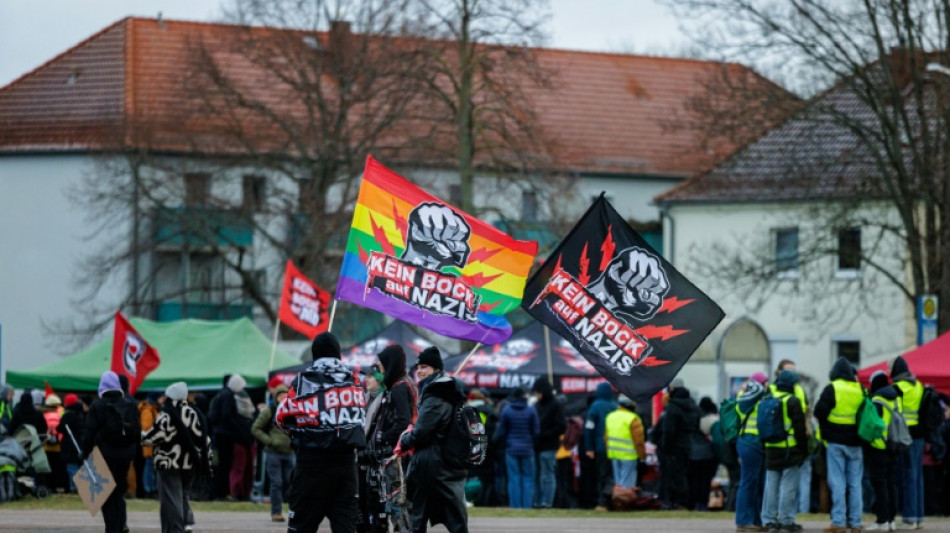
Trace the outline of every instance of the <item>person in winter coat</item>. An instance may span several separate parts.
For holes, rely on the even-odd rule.
[[[603,438],[605,430],[605,420],[607,415],[617,409],[618,405],[614,399],[610,383],[599,383],[595,391],[595,399],[588,409],[585,421],[584,432],[584,447],[586,455],[589,459],[594,461],[597,483],[597,510],[606,510],[606,505],[611,493],[614,483],[611,464],[607,457],[605,444]]]
[[[228,389],[233,393],[234,409],[231,422],[235,435],[233,458],[229,479],[230,496],[236,500],[246,500],[250,495],[254,473],[254,460],[256,453],[256,446],[250,430],[257,413],[253,402],[245,389],[247,383],[240,374],[234,374],[229,378]],[[227,413],[226,409],[222,414]]]
[[[605,437],[608,458],[612,463],[613,477],[617,486],[631,489],[637,486],[637,468],[639,458],[646,459],[644,428],[640,417],[636,412],[636,403],[628,397],[622,395],[618,398],[619,408],[607,416],[605,423]]]
[[[660,464],[661,484],[665,486],[668,501],[664,502],[668,508],[687,507],[689,502],[688,471],[689,457],[694,433],[698,431],[700,412],[680,378],[672,380],[669,400],[663,418],[662,436],[659,446],[663,449],[666,463]]]
[[[121,533],[129,531],[126,525],[126,508],[124,496],[128,485],[127,475],[135,454],[140,437],[140,426],[135,403],[124,395],[116,372],[107,371],[102,374],[98,388],[99,398],[92,403],[85,418],[85,425],[81,443],[83,461],[93,452],[93,448],[98,446],[115,482],[115,488],[103,504],[101,509],[106,533]],[[122,422],[127,417],[129,428]]]
[[[827,443],[826,457],[827,467],[827,478],[832,497],[831,525],[824,530],[830,533],[844,532],[850,529],[861,528],[863,460],[862,441],[857,432],[857,415],[864,399],[864,392],[856,377],[856,371],[848,360],[840,357],[834,364],[829,374],[830,383],[823,389],[814,409],[823,440]]]
[[[70,492],[76,492],[76,487],[72,478],[81,466],[81,450],[76,446],[82,439],[85,422],[84,406],[76,394],[67,394],[64,399],[65,411],[60,420],[57,430],[62,437],[61,453],[66,468]]]
[[[162,533],[175,533],[186,531],[186,525],[195,523],[188,498],[189,491],[195,470],[210,467],[210,459],[205,452],[211,447],[207,428],[202,425],[202,417],[187,402],[188,390],[185,382],[177,382],[168,386],[165,391],[166,400],[152,427],[142,433],[142,445],[153,446],[153,459],[157,477],[161,527]],[[208,464],[200,463],[209,460]]]
[[[275,419],[277,426],[290,434],[293,447],[296,453],[296,467],[292,475],[289,496],[288,531],[295,533],[316,533],[324,518],[329,518],[332,533],[354,533],[361,518],[357,499],[358,487],[358,469],[355,450],[365,448],[365,393],[359,380],[342,362],[339,342],[331,333],[325,332],[316,336],[311,344],[312,364],[294,378],[288,393],[278,407]]]
[[[275,522],[283,522],[285,519],[282,513],[283,495],[286,489],[289,488],[291,475],[296,463],[291,444],[290,437],[276,426],[274,422],[274,410],[271,405],[267,405],[260,412],[252,425],[252,434],[258,441],[265,446],[265,466],[267,475],[270,480],[271,519]],[[279,405],[289,390],[287,386],[281,384],[271,389],[271,396],[275,404]]]
[[[527,394],[523,387],[515,390],[510,403],[501,412],[496,439],[505,441],[509,504],[510,508],[530,508],[533,500],[535,471],[534,442],[540,432],[538,415],[534,408],[527,405]]]
[[[880,439],[864,444],[864,457],[869,469],[869,480],[875,496],[873,507],[876,518],[875,524],[868,527],[867,531],[886,531],[894,529],[898,504],[897,477],[897,452],[887,447],[888,426],[892,416],[899,416],[900,410],[899,394],[896,388],[890,385],[887,374],[883,371],[873,373],[870,382],[869,394],[885,425],[885,433]]]
[[[798,474],[800,466],[808,456],[805,414],[801,402],[795,395],[795,386],[798,382],[798,374],[790,370],[781,370],[778,376],[773,396],[781,401],[783,422],[788,432],[785,440],[781,442],[765,442],[766,477],[765,502],[763,518],[770,532],[787,531],[802,531],[802,527],[794,522],[798,507]]]
[[[694,510],[707,511],[708,506],[711,484],[719,465],[719,460],[710,435],[713,425],[719,418],[718,409],[713,401],[708,397],[703,397],[699,404],[700,415],[698,431],[693,433],[693,439],[689,459],[689,471],[688,482],[690,493],[690,508]]]
[[[902,412],[909,429],[912,442],[907,452],[898,457],[898,475],[901,481],[903,499],[902,508],[902,520],[904,524],[922,525],[925,513],[924,502],[923,459],[926,436],[919,422],[919,413],[924,387],[911,372],[904,358],[899,355],[892,364],[891,379],[901,398]]]
[[[467,472],[463,469],[452,468],[445,464],[441,448],[453,419],[455,407],[465,401],[461,382],[446,374],[440,368],[420,382],[421,395],[416,424],[401,437],[395,453],[413,453],[406,476],[408,498],[411,503],[411,526],[413,533],[426,533],[428,523],[435,525],[442,523],[450,533],[468,533],[464,488]]]
[[[384,502],[380,501],[379,481],[376,475],[380,460],[368,445],[366,449],[358,452],[359,474],[359,507],[361,518],[360,533],[388,530],[389,521],[386,515]],[[374,365],[366,376],[364,381],[367,407],[364,422],[364,432],[368,444],[379,423],[381,408],[385,390],[383,374],[380,365]]]
[[[149,431],[153,426],[161,408],[164,397],[160,391],[152,391],[148,393],[147,398],[138,404],[141,425],[144,432]],[[157,493],[157,481],[153,458],[153,448],[150,446],[142,446],[142,452],[143,460],[141,482],[144,495],[151,496]]]
[[[481,483],[481,491],[473,503],[477,506],[494,506],[498,496],[495,487],[495,474],[496,464],[504,460],[504,455],[497,453],[504,448],[497,446],[489,446],[488,452],[485,461],[480,465],[469,470],[469,474],[477,477]],[[496,434],[498,423],[498,415],[490,400],[482,390],[477,388],[471,388],[467,397],[467,403],[477,411],[482,422],[485,426],[486,435],[492,436]]]
[[[34,390],[27,388],[21,395],[19,401],[13,410],[10,426],[10,435],[14,434],[21,425],[28,424],[33,425],[38,435],[42,438],[48,432],[48,427],[44,416],[35,406],[33,395]]]
[[[737,532],[760,531],[762,527],[761,514],[765,478],[764,459],[764,448],[759,438],[757,427],[757,411],[759,402],[767,393],[765,387],[768,378],[762,371],[753,374],[737,397],[737,409],[741,420],[740,431],[736,446],[740,464],[740,481],[736,501],[736,512],[735,519]]]
[[[563,407],[555,397],[553,388],[545,376],[541,376],[536,379],[532,387],[537,399],[534,407],[538,414],[539,426],[539,433],[535,441],[536,462],[537,470],[534,503],[536,507],[549,508],[553,507],[557,483],[556,470],[556,459],[557,451],[560,445],[560,439],[566,429],[566,422]]]

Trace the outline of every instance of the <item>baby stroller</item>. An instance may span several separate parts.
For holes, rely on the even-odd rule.
[[[4,436],[0,438],[0,503],[14,500],[18,498],[20,493],[18,488],[16,472],[18,467],[24,463],[27,459],[27,454],[17,440],[9,436]]]
[[[52,472],[41,440],[34,426],[24,423],[14,434],[14,438],[20,445],[26,453],[26,458],[19,466],[17,470],[17,480],[22,491],[32,493],[38,498],[46,498],[49,493],[44,481],[45,475]]]

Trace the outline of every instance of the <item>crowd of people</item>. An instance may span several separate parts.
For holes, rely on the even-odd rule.
[[[601,382],[583,407],[566,401],[543,376],[529,390],[521,388],[494,399],[485,391],[466,387],[445,372],[439,350],[432,346],[420,354],[414,367],[407,368],[405,351],[395,344],[381,350],[373,367],[354,373],[343,365],[338,341],[329,333],[316,336],[311,347],[313,362],[289,384],[272,379],[263,402],[254,402],[241,375],[224,376],[221,391],[210,399],[180,382],[135,401],[122,377],[108,370],[101,378],[97,398],[68,394],[62,400],[51,391],[25,390],[14,407],[12,388],[0,387],[0,434],[12,434],[26,424],[41,434],[52,471],[43,481],[53,490],[74,491],[73,477],[95,446],[99,448],[117,486],[101,508],[107,533],[129,532],[124,505],[127,497],[157,497],[163,532],[191,531],[195,523],[191,499],[249,500],[256,468],[266,471],[271,521],[288,521],[289,532],[315,532],[325,518],[334,532],[426,531],[429,524],[443,524],[451,532],[467,532],[467,507],[506,505],[513,508],[626,508],[617,503],[635,501],[660,508],[705,511],[715,508],[734,510],[737,531],[799,531],[796,514],[830,507],[829,532],[923,528],[924,515],[946,513],[945,432],[943,404],[913,376],[899,357],[889,373],[875,373],[866,392],[857,380],[855,370],[844,358],[837,361],[814,404],[810,402],[791,361],[782,361],[771,380],[762,372],[752,375],[735,397],[718,406],[706,396],[697,403],[681,379],[674,379],[663,396],[663,411],[654,423],[640,405]],[[484,463],[464,466],[446,453],[461,405],[473,408],[489,443]],[[870,438],[861,433],[867,397],[885,429]],[[876,523],[863,526],[861,512],[874,512]],[[716,500],[719,484],[727,495]]]

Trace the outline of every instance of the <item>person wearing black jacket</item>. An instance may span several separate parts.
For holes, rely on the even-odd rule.
[[[72,478],[81,466],[81,450],[77,447],[83,436],[85,421],[84,405],[75,394],[67,394],[64,400],[65,410],[60,420],[57,430],[62,437],[61,457],[66,466],[67,474],[69,481],[69,491],[75,492],[76,488]]]
[[[468,533],[464,489],[466,470],[453,468],[446,465],[442,456],[441,445],[447,436],[456,406],[465,401],[461,383],[439,369],[420,383],[422,392],[417,420],[413,428],[402,437],[396,453],[413,452],[406,478],[409,499],[412,503],[411,520],[413,533],[426,533],[428,521],[434,525],[442,523],[450,533]]]
[[[133,460],[141,430],[138,416],[130,416],[129,423],[133,426],[127,432],[132,439],[126,440],[118,437],[116,433],[124,427],[121,414],[129,410],[137,415],[137,406],[123,394],[117,373],[107,370],[101,377],[98,389],[100,398],[92,403],[86,416],[82,442],[82,455],[85,460],[97,445],[115,482],[115,488],[103,504],[102,511],[106,533],[124,533],[128,531],[126,524],[126,508],[124,496],[127,489],[127,474]]]
[[[563,407],[554,395],[552,386],[546,377],[542,376],[537,378],[532,387],[537,399],[535,406],[539,419],[539,433],[535,440],[534,446],[536,454],[537,474],[535,488],[534,507],[549,508],[553,506],[557,483],[556,472],[556,456],[560,443],[560,438],[566,428],[566,423]]]
[[[885,424],[885,433],[880,439],[864,444],[864,457],[869,469],[868,479],[873,490],[874,498],[873,510],[876,516],[876,524],[867,530],[890,530],[896,518],[898,505],[897,476],[897,452],[887,446],[888,425],[894,413],[900,413],[897,388],[889,384],[888,375],[883,371],[877,371],[871,376],[869,394],[878,412]]]
[[[28,388],[21,394],[18,404],[14,407],[10,424],[10,434],[13,435],[21,426],[26,424],[33,425],[38,435],[42,438],[48,431],[48,426],[44,417],[36,408],[33,400],[32,389]]]
[[[699,430],[700,412],[688,389],[684,387],[681,379],[675,379],[671,385],[669,400],[662,419],[662,430],[658,445],[663,449],[665,461],[660,465],[661,481],[669,500],[663,503],[669,508],[687,507],[689,502],[688,475],[689,454],[692,446],[693,434]]]

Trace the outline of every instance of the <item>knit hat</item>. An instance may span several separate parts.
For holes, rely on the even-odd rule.
[[[187,399],[188,393],[187,383],[180,381],[170,384],[165,391],[165,395],[170,399],[183,401]],[[236,377],[240,378],[239,374],[231,377]]]
[[[79,398],[76,394],[70,393],[65,396],[64,401],[64,405],[65,407],[69,407],[74,404],[78,402],[79,402]]]
[[[103,396],[104,393],[111,390],[122,391],[118,376],[115,372],[108,370],[103,373],[99,382],[98,391],[99,396]]]
[[[768,381],[768,377],[765,373],[760,371],[761,372],[756,372],[751,375],[750,380],[751,380],[760,384],[763,385]]]
[[[883,370],[878,370],[871,375],[869,392],[873,393],[882,388],[887,387],[890,383],[887,373]]]
[[[236,393],[240,392],[245,389],[246,384],[246,380],[239,374],[233,374],[228,380],[227,386],[232,392]]]
[[[62,400],[55,394],[51,394],[45,399],[44,405],[49,407],[62,406]]]
[[[443,370],[444,366],[440,352],[438,348],[434,346],[430,346],[420,353],[417,362],[418,365],[426,365],[438,370]]]
[[[635,409],[636,405],[635,401],[625,395],[619,395],[617,399],[618,404],[622,406],[627,407],[631,409]]]
[[[779,372],[776,382],[776,385],[780,387],[788,387],[790,388],[797,384],[799,380],[797,372],[790,370],[783,370]]]
[[[278,386],[285,384],[280,376],[273,376],[267,383],[267,388],[269,389],[273,389]]]
[[[324,332],[316,336],[313,340],[311,347],[311,353],[314,360],[321,358],[335,358],[339,359],[341,356],[341,350],[340,345],[337,339],[332,333]]]

